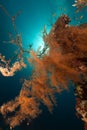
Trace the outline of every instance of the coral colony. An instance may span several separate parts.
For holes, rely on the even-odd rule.
[[[71,26],[69,25],[70,19],[67,15],[63,15],[59,17],[53,26],[49,34],[47,34],[46,29],[46,27],[43,32],[44,47],[41,52],[39,49],[36,53],[32,48],[32,44],[28,50],[24,50],[23,47],[22,42],[22,38],[21,34],[18,34],[16,28],[15,22],[15,18],[19,15],[19,13],[14,16],[10,16],[10,15],[5,8],[1,5],[0,6],[5,13],[9,16],[12,21],[13,26],[16,33],[15,37],[14,38],[12,34],[9,34],[10,39],[7,43],[15,44],[18,48],[15,55],[11,58],[7,60],[6,59],[1,53],[0,56],[0,71],[3,76],[14,76],[15,72],[16,72],[27,66],[24,61],[23,53],[27,53],[31,56],[27,59],[29,63],[30,64],[34,66],[31,78],[24,81],[22,88],[19,94],[15,99],[3,104],[0,108],[0,112],[8,125],[10,126],[10,129],[15,128],[13,127],[20,125],[25,120],[27,125],[43,111],[40,107],[42,102],[48,109],[50,112],[54,109],[53,108],[56,103],[55,93],[59,93],[63,91],[64,89],[68,90],[68,83],[71,79],[73,81],[75,85],[76,105],[76,109],[77,113],[81,118],[84,122],[85,126],[85,130],[87,130],[87,24],[82,24],[78,26]],[[82,7],[87,5],[87,0],[77,0],[73,6]],[[13,63],[13,60],[15,56],[17,60]]]
[[[75,8],[75,6],[80,9],[86,6],[87,6],[87,0],[75,0],[75,3],[71,6],[74,6]]]

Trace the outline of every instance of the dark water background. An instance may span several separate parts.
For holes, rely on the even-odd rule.
[[[47,25],[47,31],[49,32],[51,28],[50,24],[55,22],[58,17],[62,14],[68,14],[72,20],[71,24],[74,25],[79,25],[79,24],[87,22],[87,16],[86,18],[87,13],[85,8],[78,13],[74,13],[76,9],[71,6],[74,2],[73,0],[25,0],[0,0],[0,3],[4,5],[7,9],[11,15],[12,15],[16,14],[18,10],[22,10],[22,12],[18,17],[16,20],[17,29],[20,34],[21,31],[23,39],[23,44],[24,48],[27,48],[28,43],[33,43],[33,47],[36,51],[37,47],[42,44],[41,31],[43,29],[44,25]],[[32,122],[30,126],[26,126],[26,124],[25,123],[20,126],[21,127],[16,127],[15,130],[84,130],[82,121],[76,117],[75,104],[75,100],[74,91],[72,86],[70,86],[70,92],[65,91],[57,96],[58,100],[58,107],[54,108],[53,113],[54,114],[49,113],[46,108],[44,108],[44,112],[38,118],[33,121]],[[0,73],[0,105],[12,99],[19,94],[20,88],[21,90],[22,85],[20,82],[20,78],[28,78],[32,73],[30,66],[29,66],[21,71],[20,71],[15,74],[15,76],[11,77],[3,77]],[[14,33],[10,20],[2,10],[0,8],[0,52],[8,58],[12,56],[16,47],[10,44],[6,44],[1,41],[8,40],[8,32],[10,32]],[[0,127],[1,127],[5,130],[9,130],[8,126],[5,125],[3,120],[1,116],[0,117]],[[51,15],[53,14],[56,13],[56,18]],[[82,16],[83,14],[83,19],[80,20],[80,16]],[[75,17],[79,18],[77,19],[79,20],[75,20]]]

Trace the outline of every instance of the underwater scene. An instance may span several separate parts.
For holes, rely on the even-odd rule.
[[[0,130],[87,130],[87,0],[0,0]]]

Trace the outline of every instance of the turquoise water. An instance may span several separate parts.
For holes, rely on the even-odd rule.
[[[41,36],[41,32],[46,25],[48,34],[50,30],[52,26],[51,26],[61,14],[68,14],[70,17],[72,22],[69,24],[76,25],[80,25],[78,24],[83,23],[87,22],[87,18],[86,16],[87,14],[86,9],[81,10],[79,13],[75,13],[76,8],[73,8],[72,5],[75,2],[72,0],[60,0],[62,1],[56,0],[20,0],[22,1],[14,0],[8,0],[10,1],[4,0],[0,0],[0,2],[8,11],[11,15],[17,14],[18,10],[22,10],[22,13],[18,16],[16,20],[17,30],[20,33],[22,33],[23,43],[24,48],[27,48],[29,43],[33,43],[33,49],[36,50],[40,46],[44,47],[43,46],[43,41]],[[83,130],[83,122],[79,119],[76,117],[75,110],[75,99],[73,90],[72,88],[70,93],[66,92],[58,96],[58,107],[54,109],[53,115],[49,114],[49,113],[46,109],[44,112],[39,118],[32,122],[30,126],[29,127],[24,124],[19,127],[15,128],[17,130],[64,130]],[[2,104],[14,98],[19,92],[21,88],[21,85],[19,81],[20,78],[26,78],[32,73],[31,69],[28,65],[28,68],[16,73],[15,77],[7,78],[3,77],[0,73],[0,104]],[[14,45],[5,44],[1,41],[8,40],[8,32],[12,32],[14,35],[14,31],[11,22],[10,18],[0,9],[0,52],[5,55],[6,55],[7,59],[13,55],[13,51],[16,49]],[[0,124],[3,129],[7,130],[8,128],[4,123],[1,117],[0,122]],[[83,19],[80,19],[80,16],[83,16]],[[78,16],[78,20],[74,19]],[[55,14],[55,16],[52,15]]]

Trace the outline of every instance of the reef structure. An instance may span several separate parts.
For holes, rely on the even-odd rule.
[[[87,107],[86,102],[87,104],[87,98],[85,98],[85,95],[87,95],[87,84],[86,86],[87,80],[87,29],[87,24],[83,24],[79,26],[73,26],[69,25],[70,19],[67,15],[61,15],[63,16],[59,17],[53,26],[49,34],[45,33],[45,35],[43,35],[43,39],[45,44],[45,48],[43,49],[42,53],[36,54],[33,50],[30,52],[31,56],[28,60],[30,65],[31,63],[34,67],[31,79],[27,80],[25,80],[21,90],[19,94],[15,99],[4,104],[0,107],[0,112],[3,116],[6,121],[7,125],[8,123],[11,129],[18,125],[20,125],[25,119],[28,125],[29,124],[31,120],[37,117],[41,113],[42,109],[40,108],[41,104],[43,104],[47,107],[50,112],[52,112],[53,108],[56,103],[55,93],[59,93],[63,91],[64,89],[68,90],[68,83],[71,79],[75,84],[76,86],[75,90],[75,94],[79,95],[77,96],[76,97],[77,101],[76,108],[77,112],[81,115],[85,123],[87,123],[87,117],[85,116],[84,118],[84,113],[86,116],[87,111]],[[79,90],[77,85],[82,84],[80,85],[81,93]],[[46,53],[47,48],[49,48],[48,53]],[[78,101],[80,102],[78,105]],[[83,113],[82,109],[84,109]],[[82,82],[84,81],[85,83]],[[79,96],[79,101],[78,99]]]
[[[69,26],[70,19],[69,18],[67,15],[63,15],[65,16],[60,17],[54,25],[48,37],[44,39],[50,44],[51,42],[51,46],[52,48],[59,44],[61,50],[60,50],[66,59],[65,54],[67,57],[68,65],[72,67],[73,68],[78,72],[76,73],[80,72],[79,75],[81,80],[80,81],[76,81],[75,87],[76,105],[76,110],[78,114],[85,123],[85,130],[87,130],[87,38],[86,40],[87,32],[87,24],[82,24],[78,26]],[[78,4],[84,3],[83,2],[87,4],[87,1],[77,1],[81,3]],[[70,59],[69,57],[70,55]]]

